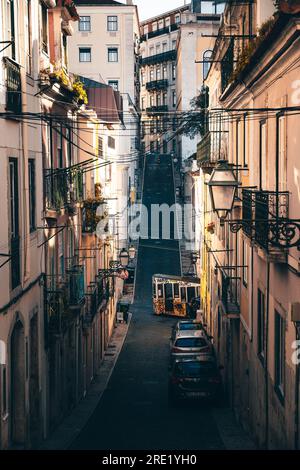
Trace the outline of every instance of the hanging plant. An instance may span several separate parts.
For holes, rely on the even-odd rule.
[[[87,93],[82,82],[77,79],[76,80],[72,86],[72,90],[75,94],[79,103],[80,101],[81,103],[86,105],[88,104],[88,100]]]

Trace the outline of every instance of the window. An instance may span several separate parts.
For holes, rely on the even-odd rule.
[[[86,32],[90,32],[91,30],[91,17],[89,16],[80,16],[79,23],[79,31]]]
[[[15,158],[10,158],[9,161],[9,184],[10,192],[9,196],[10,208],[10,225],[11,247],[11,284],[13,290],[20,284],[20,250],[19,227],[19,189],[18,166],[18,160]]]
[[[246,288],[248,285],[248,270],[249,254],[248,245],[246,241],[244,240],[242,240],[242,252],[243,278],[243,283]]]
[[[281,315],[275,310],[275,349],[274,347],[275,353],[275,383],[276,389],[283,398],[284,394],[285,370],[285,322]]]
[[[174,62],[172,65],[172,79],[175,80],[176,78],[176,65]]]
[[[158,29],[163,29],[164,27],[164,21],[163,20],[159,20],[158,25]]]
[[[108,147],[112,149],[115,149],[115,139],[113,137],[109,136],[108,137]]]
[[[91,62],[91,48],[79,48],[79,61],[82,62]]]
[[[157,30],[157,22],[153,22],[155,23],[152,23],[152,30],[155,31]]]
[[[160,46],[161,48],[160,44],[157,44],[156,47],[156,54],[159,54],[160,52]]]
[[[170,17],[169,17],[165,19],[165,27],[169,27],[170,25]]]
[[[167,43],[163,43],[162,48],[162,52],[164,52],[162,53],[167,52]]]
[[[157,106],[161,106],[161,95],[159,92],[157,95]]]
[[[118,62],[118,48],[108,48],[108,62]]]
[[[203,80],[206,80],[208,74],[210,69],[211,63],[212,51],[210,50],[208,50],[204,52],[203,57]]]
[[[141,75],[141,85],[144,86],[145,84],[145,72],[142,72]]]
[[[176,107],[176,91],[173,91],[172,94],[172,103],[173,107]]]
[[[286,120],[284,116],[277,117],[277,123],[278,155],[277,154],[278,161],[278,182],[280,191],[287,191],[287,173],[286,150]]]
[[[112,87],[115,91],[118,91],[119,89],[119,84],[118,80],[109,80],[108,83],[108,85]]]
[[[150,82],[154,80],[154,69],[150,69]]]
[[[259,164],[260,166],[259,171],[259,175],[260,189],[266,189],[267,183],[267,131],[266,122],[264,121],[260,123],[260,142],[259,147],[260,157]]]
[[[172,43],[172,49],[175,50],[176,48],[177,41],[175,40],[173,40]]]
[[[31,75],[32,69],[32,36],[31,31],[32,33],[31,12],[31,0],[26,0],[26,5],[25,26],[25,33],[26,55],[26,72]]]
[[[166,106],[167,104],[167,93],[165,93],[167,92],[163,93],[163,105]]]
[[[153,107],[155,103],[154,100],[154,95],[150,95],[150,107]]]
[[[154,47],[150,47],[149,52],[150,56],[153,56],[154,54]]]
[[[165,64],[163,67],[163,79],[167,79],[167,67]]]
[[[15,37],[15,7],[14,0],[7,0],[6,5],[6,13],[7,23],[6,36],[5,40],[12,41]],[[7,50],[7,51],[11,51],[11,54],[7,53],[8,56],[15,60],[16,58],[16,49],[15,44],[13,41],[11,45]]]
[[[257,306],[257,315],[258,313],[257,322],[257,344],[259,358],[263,360],[265,356],[265,296],[261,289],[258,289]]]
[[[175,17],[175,23],[178,24],[180,23],[180,14],[177,14]]]
[[[116,16],[108,16],[107,19],[107,30],[111,32],[118,31],[118,17]]]
[[[144,96],[141,100],[141,108],[143,112],[145,109],[145,99]]]
[[[161,68],[159,67],[157,67],[156,72],[156,80],[160,80],[161,78]]]
[[[41,29],[42,43],[42,47],[44,52],[48,53],[48,11],[46,5],[43,3],[41,3]]]
[[[98,136],[98,158],[103,158],[103,141],[102,137]]]
[[[35,160],[33,159],[29,159],[28,162],[28,169],[29,191],[29,214],[30,230],[31,232],[35,231],[36,227],[36,192],[35,171]]]

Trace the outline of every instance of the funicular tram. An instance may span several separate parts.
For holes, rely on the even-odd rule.
[[[152,277],[153,287],[153,307],[155,315],[164,315],[182,317],[191,317],[191,306],[196,299],[199,298],[200,292],[200,279],[193,277],[185,277],[157,274]]]

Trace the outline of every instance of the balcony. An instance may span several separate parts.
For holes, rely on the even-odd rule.
[[[84,270],[84,266],[78,265],[73,267],[67,271],[68,278],[69,300],[69,306],[71,309],[74,308],[76,309],[81,307],[84,303],[85,299],[85,285]]]
[[[171,50],[166,52],[150,56],[143,58],[141,58],[141,65],[143,66],[148,65],[152,65],[165,62],[171,61],[175,61],[177,58],[177,50]]]
[[[216,166],[218,162],[222,157],[223,153],[221,153],[220,148],[220,144],[221,142],[219,133],[212,134],[209,130],[204,136],[197,146],[197,158],[198,166],[202,169],[204,173],[210,174],[215,166]]]
[[[221,291],[221,300],[225,314],[230,319],[239,319],[240,313],[240,307],[237,299],[235,295],[233,295],[232,286],[233,279],[229,277],[223,269],[221,269],[221,276],[222,280]],[[237,278],[235,281],[237,282]]]
[[[167,105],[164,105],[160,106],[153,106],[146,108],[147,115],[148,114],[159,114],[163,113],[168,112],[168,107]]]
[[[85,326],[89,326],[98,312],[106,308],[108,302],[110,297],[110,284],[108,279],[99,278],[96,283],[92,283],[89,287],[88,285],[88,290],[86,294],[85,293],[86,298],[85,305]]]
[[[21,75],[21,70],[19,65],[7,57],[4,57],[4,61],[6,72],[6,110],[16,114],[22,113],[22,98]]]
[[[152,31],[148,33],[141,36],[140,41],[141,42],[143,42],[149,39],[161,36],[161,35],[168,34],[173,31],[178,30],[179,26],[179,25],[175,23],[171,25],[157,30],[156,31]]]
[[[47,288],[45,291],[45,312],[46,316],[45,321],[45,339],[46,345],[53,337],[58,336],[64,332],[67,326],[67,298],[65,285],[61,283],[52,283],[48,278],[47,284]]]
[[[44,171],[44,183],[45,205],[47,212],[52,211],[57,212],[64,208],[69,208],[72,213],[72,205],[73,205],[82,201],[83,197],[83,175],[81,171],[77,171],[73,176],[68,170],[55,169],[55,170],[48,169]]]
[[[167,79],[163,79],[161,80],[151,81],[146,83],[146,88],[148,91],[161,90],[166,89],[168,86],[168,81]]]
[[[243,190],[242,218],[243,232],[254,242],[260,247],[271,255],[280,254],[291,241],[290,237],[297,228],[293,225],[293,221],[288,221],[289,213],[289,192],[257,191]],[[281,259],[279,255],[278,262]]]

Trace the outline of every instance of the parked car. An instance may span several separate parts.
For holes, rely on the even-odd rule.
[[[172,366],[170,367],[169,386],[169,399],[172,404],[182,399],[209,399],[215,401],[219,401],[222,397],[222,381],[220,371],[222,367],[218,367],[216,362],[212,357],[200,356],[189,359],[182,359],[174,361]]]
[[[182,357],[187,355],[192,356],[199,354],[203,355],[203,354],[214,357],[214,351],[213,346],[210,340],[205,331],[201,330],[196,330],[194,331],[179,331],[174,340],[171,344],[171,360]]]
[[[203,323],[195,320],[184,320],[177,322],[175,326],[173,327],[172,332],[171,340],[174,341],[177,335],[181,332],[200,331],[204,331],[204,328]]]

